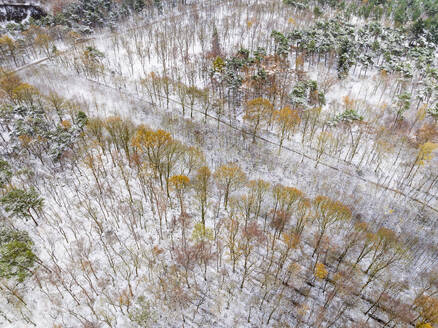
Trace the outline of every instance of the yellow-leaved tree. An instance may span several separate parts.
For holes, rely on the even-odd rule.
[[[255,98],[255,99],[248,101],[246,105],[246,111],[243,119],[247,121],[251,124],[252,128],[253,143],[255,143],[255,139],[258,131],[261,125],[267,121],[271,115],[273,111],[273,105],[267,99],[261,98]]]
[[[414,162],[411,166],[410,170],[407,176],[407,178],[411,177],[413,178],[418,170],[418,168],[423,166],[429,161],[433,158],[433,151],[437,149],[438,148],[438,144],[434,143],[428,141],[420,145],[419,148],[416,158]],[[415,167],[416,169],[417,170],[413,171]]]
[[[274,122],[277,128],[278,132],[280,136],[279,153],[280,153],[283,143],[285,139],[290,137],[290,135],[294,130],[296,126],[300,124],[301,120],[296,110],[292,110],[290,107],[286,106],[286,107],[274,112]]]
[[[426,328],[433,327],[438,324],[438,299],[434,297],[426,295],[422,295],[417,297],[414,303],[416,310],[418,314],[417,320],[420,322],[415,326],[418,328]]]
[[[163,187],[164,165],[166,152],[171,143],[172,143],[173,139],[169,133],[163,130],[158,130],[154,131],[143,125],[140,125],[137,129],[131,141],[131,143],[135,150],[144,154],[149,161],[155,173],[159,178],[161,186]]]
[[[12,94],[14,103],[24,103],[28,104],[33,105],[34,99],[35,97],[39,95],[39,93],[37,89],[31,85],[27,83],[20,83],[17,87],[13,89],[13,93]]]
[[[224,192],[224,203],[225,209],[227,209],[229,196],[230,194],[241,187],[246,183],[247,179],[246,175],[238,165],[231,163],[230,164],[222,165],[217,168],[214,174],[214,178],[216,179],[218,187]]]
[[[328,272],[323,263],[317,263],[315,266],[314,275],[317,279],[322,280],[326,278],[328,274]]]
[[[248,194],[250,198],[254,200],[254,212],[255,218],[258,218],[260,214],[262,203],[266,195],[270,188],[270,183],[261,179],[256,179],[258,180],[250,180],[247,185],[247,186],[249,190]]]
[[[313,200],[314,216],[314,221],[318,230],[318,238],[316,242],[315,248],[312,257],[317,252],[320,245],[321,241],[327,230],[337,222],[350,220],[352,217],[352,213],[350,209],[345,205],[338,201],[335,201],[325,196],[318,196]]]
[[[174,190],[179,200],[180,204],[180,209],[181,213],[184,213],[183,195],[188,186],[189,186],[190,180],[187,176],[183,175],[175,175],[171,177],[170,176],[169,183],[170,187]]]
[[[7,35],[4,35],[0,37],[0,48],[5,57],[8,56],[12,57],[12,58],[14,62],[16,66],[17,64],[16,56],[17,48],[18,48],[16,42]]]

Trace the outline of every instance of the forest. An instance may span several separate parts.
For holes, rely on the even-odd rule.
[[[438,328],[438,1],[432,0],[48,0],[29,2],[39,10],[18,13],[23,20],[7,20],[0,2],[0,327],[83,328],[209,327],[342,328]]]

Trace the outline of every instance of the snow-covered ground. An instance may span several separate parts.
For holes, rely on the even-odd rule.
[[[338,153],[324,153],[319,161],[316,138],[304,141],[300,128],[278,154],[278,136],[273,129],[262,130],[254,145],[242,114],[233,117],[225,115],[219,120],[212,110],[205,122],[203,104],[195,102],[193,118],[182,116],[181,103],[172,85],[168,105],[164,91],[153,99],[141,82],[152,73],[201,88],[208,86],[205,69],[211,62],[203,56],[211,49],[213,26],[219,31],[220,46],[224,56],[234,54],[241,46],[252,50],[262,46],[271,54],[274,46],[270,35],[273,30],[284,31],[307,24],[306,17],[296,17],[295,10],[276,1],[233,1],[214,3],[145,25],[140,21],[126,22],[118,34],[105,33],[86,44],[79,45],[56,58],[18,72],[23,80],[33,85],[44,95],[55,91],[64,98],[77,102],[90,118],[115,116],[156,129],[165,129],[184,144],[201,148],[211,172],[229,162],[237,163],[251,180],[262,179],[270,183],[296,187],[310,199],[323,195],[339,200],[353,210],[354,222],[365,221],[373,232],[383,227],[393,230],[405,245],[413,245],[414,238],[420,240],[406,257],[362,291],[355,290],[369,277],[360,270],[350,271],[350,266],[343,264],[345,286],[350,292],[336,294],[326,311],[324,306],[336,289],[336,256],[346,243],[349,223],[331,227],[324,244],[327,250],[312,256],[317,230],[316,224],[307,224],[299,247],[292,249],[278,275],[281,279],[265,274],[279,264],[286,245],[280,240],[271,251],[270,244],[275,237],[274,228],[263,225],[273,206],[271,192],[264,200],[260,217],[251,219],[263,227],[265,237],[248,257],[251,267],[248,280],[242,289],[243,254],[234,273],[227,243],[230,233],[225,224],[236,214],[220,205],[223,198],[218,188],[212,187],[205,225],[215,233],[215,239],[209,242],[216,256],[209,261],[205,282],[202,262],[193,266],[186,277],[177,251],[182,242],[182,232],[177,198],[168,199],[157,183],[154,187],[155,200],[132,163],[113,145],[89,145],[86,141],[78,147],[78,166],[56,172],[33,162],[37,176],[32,180],[45,200],[39,226],[34,228],[29,222],[14,221],[14,226],[29,231],[39,256],[47,268],[41,268],[17,291],[24,297],[25,305],[12,297],[0,307],[0,323],[8,327],[260,327],[264,326],[337,327],[352,327],[366,320],[371,327],[382,327],[392,316],[380,306],[371,311],[374,317],[365,314],[389,281],[409,282],[408,288],[392,288],[386,297],[395,297],[407,304],[411,304],[418,290],[423,287],[420,275],[436,264],[437,187],[427,183],[437,171],[436,160],[419,170],[413,182],[402,182],[414,150],[397,145],[377,158],[369,155],[376,142],[365,133],[355,156],[349,159],[350,136],[357,138],[359,127],[334,128],[333,132],[345,136],[345,143]],[[376,88],[379,72],[371,70],[363,77],[353,73],[347,79],[335,82],[326,93],[327,104],[322,109],[322,116],[331,117],[344,110],[346,96],[355,100],[359,112],[371,126],[380,118],[381,107],[392,99],[391,89]],[[105,55],[97,72],[80,62],[86,46],[91,46]],[[187,232],[190,237],[195,223],[200,220],[196,196],[192,190],[186,194],[185,204],[191,219]],[[321,83],[330,73],[322,67],[306,63],[307,76]],[[312,270],[318,259],[327,265],[330,282],[315,280]],[[366,257],[360,266],[365,271],[371,260]],[[348,261],[353,261],[359,250],[354,248]],[[410,326],[394,319],[395,327]],[[299,214],[293,214],[290,226],[297,220]],[[326,127],[318,126],[316,136]],[[248,190],[242,189],[233,196],[243,194]]]

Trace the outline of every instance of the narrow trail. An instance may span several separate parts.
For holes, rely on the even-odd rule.
[[[404,185],[408,190],[402,191],[396,188],[385,185],[354,173],[357,168],[353,163],[342,162],[340,166],[335,166],[329,163],[316,158],[312,154],[315,150],[308,146],[304,146],[310,151],[296,149],[295,145],[283,145],[282,150],[301,156],[302,160],[306,159],[313,165],[316,163],[331,170],[338,172],[343,175],[377,188],[396,194],[418,204],[423,207],[432,211],[438,214],[438,209],[430,205],[423,200],[414,195],[421,195],[425,200],[429,197],[437,198],[436,196],[423,191]],[[161,114],[166,113],[154,103],[142,96],[129,90],[127,87],[123,88],[119,88],[78,74],[77,78],[85,80],[103,89],[104,88],[111,92],[120,94],[134,100],[140,104],[148,104],[157,110]],[[193,112],[199,113],[199,119],[205,117],[213,121],[213,125],[217,123],[227,127],[251,138],[253,133],[241,122],[238,126],[209,113],[205,113],[201,108],[193,108]],[[19,72],[36,67],[54,58],[69,53],[75,49],[71,48],[58,53],[55,57],[48,57],[40,59],[16,69],[14,72]],[[259,141],[277,148],[281,145],[268,137],[276,138],[278,136],[270,131],[268,136],[263,136],[258,134],[254,137]],[[169,19],[181,17],[190,13],[186,12],[178,15],[168,17],[134,28],[128,29],[122,33],[126,33],[134,29],[147,27]],[[99,39],[106,39],[112,36],[110,35],[102,37],[95,37],[79,41],[76,45],[81,44]],[[383,325],[385,322],[377,315],[373,313],[368,314],[370,318]],[[210,317],[215,316],[206,309],[200,306],[199,310]],[[188,322],[188,326],[196,327],[201,325],[194,320]],[[360,295],[361,299],[371,304],[374,301],[367,299],[365,295]],[[168,100],[176,105],[181,105],[180,101],[170,98]],[[179,110],[172,113],[184,119],[184,117]],[[348,316],[344,316],[351,322],[355,322],[354,318]],[[199,8],[189,12],[191,13],[203,9]],[[386,310],[378,306],[380,311],[387,312]],[[298,294],[300,290],[292,286]],[[325,153],[324,156],[336,158]],[[223,1],[216,1],[219,3],[225,2]],[[159,97],[165,99],[164,95]],[[222,327],[218,322],[218,327]],[[414,326],[411,322],[410,326]],[[297,148],[300,145],[296,144]],[[354,170],[348,170],[350,168]]]
[[[183,11],[183,12],[175,14],[176,15],[165,16],[151,22],[137,26],[128,28],[120,31],[110,32],[106,31],[99,35],[96,34],[90,37],[82,38],[74,43],[72,46],[65,50],[60,51],[52,56],[48,56],[38,59],[31,63],[26,64],[11,71],[11,73],[17,73],[36,66],[60,56],[71,52],[75,50],[76,46],[97,40],[104,40],[109,39],[115,34],[122,35],[136,30],[145,28],[150,27],[154,25],[171,19],[175,19],[183,17],[203,10],[207,7],[229,2],[232,3],[232,0],[225,1],[223,0],[216,0],[218,1],[204,2],[195,5],[195,8]],[[193,7],[193,5],[185,5],[189,7]]]
[[[396,194],[412,201],[437,213],[438,213],[438,208],[432,206],[417,197],[410,196],[411,191],[405,192],[392,187],[386,186],[382,184],[353,173],[339,167],[334,166],[323,161],[315,158],[299,150],[283,145],[282,149],[298,155],[312,162],[312,164],[319,163],[317,164],[338,172],[344,175],[361,181],[370,185]],[[78,76],[81,78],[86,80],[91,83],[111,90],[127,96],[131,99],[135,99],[143,104],[146,103],[157,109],[157,105],[149,100],[136,94],[131,92],[124,88],[119,89],[102,82],[94,80],[90,78]],[[193,108],[193,111],[230,128],[238,132],[252,137],[252,132],[245,128],[236,126],[228,122],[209,113],[205,114],[205,112],[197,108]],[[275,142],[257,134],[255,139],[279,148],[279,143]],[[175,99],[169,98],[169,101],[175,104],[181,105],[181,103]],[[182,114],[178,111],[178,115],[182,118]],[[426,196],[428,196],[425,192],[420,192]],[[163,95],[161,98],[165,98]]]
[[[366,183],[374,187],[391,192],[410,200],[422,206],[431,210],[438,214],[438,208],[430,205],[416,195],[422,195],[424,199],[431,198],[438,199],[438,196],[404,185],[410,190],[404,191],[383,184],[350,172],[337,166],[334,166],[318,159],[302,151],[295,149],[290,146],[283,145],[282,149],[306,158],[312,162],[338,172],[344,175]],[[50,57],[45,57],[25,65],[14,70],[13,72],[20,72],[35,67],[48,61],[56,58],[75,50],[76,46],[78,45],[97,40],[104,40],[112,37],[115,34],[107,31],[104,35],[94,35],[93,37],[82,39],[74,44],[73,46]],[[175,19],[198,12],[205,9],[205,7],[233,1],[219,1],[201,3],[194,8],[177,14],[163,17],[152,22],[129,28],[115,33],[121,35],[136,30],[149,27],[164,21],[171,19]],[[88,78],[82,77],[90,82],[115,91],[156,107],[157,105],[144,98],[125,89],[118,89],[105,83]],[[196,112],[232,129],[246,135],[250,136],[253,134],[243,127],[238,127],[228,122],[209,113],[205,115],[204,111],[194,108],[193,111]],[[268,139],[260,135],[256,135],[256,139],[268,144],[279,147],[279,143]],[[344,163],[345,166],[353,169],[357,169],[353,163]],[[170,98],[169,100],[176,104],[182,104],[178,101]],[[334,157],[327,154],[323,154],[327,156]]]

